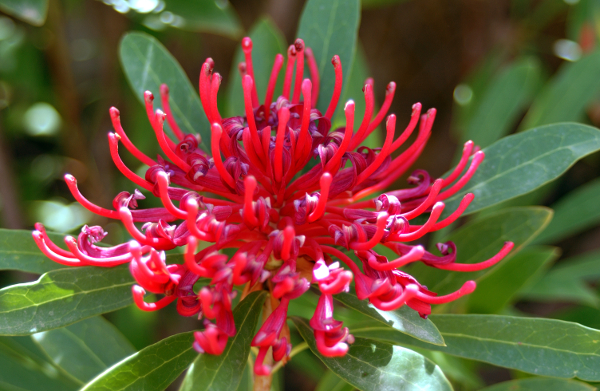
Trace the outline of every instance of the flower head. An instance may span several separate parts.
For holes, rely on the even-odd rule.
[[[389,83],[383,105],[375,116],[373,81],[368,79],[363,88],[366,105],[363,122],[354,124],[355,104],[349,100],[344,107],[346,127],[331,130],[331,122],[342,88],[342,65],[337,55],[332,59],[336,85],[325,114],[315,108],[319,97],[319,75],[313,55],[300,38],[288,48],[283,93],[273,101],[277,76],[284,64],[283,55],[276,55],[264,102],[259,102],[255,85],[251,38],[242,40],[245,61],[239,67],[242,76],[245,110],[239,117],[222,118],[216,105],[221,79],[209,57],[201,68],[199,87],[201,102],[211,126],[210,154],[201,150],[199,136],[181,132],[170,110],[168,86],[160,86],[163,110],[154,110],[152,92],[144,93],[148,118],[165,157],[151,158],[132,145],[121,125],[118,109],[109,109],[115,132],[109,134],[110,153],[118,169],[135,184],[162,200],[163,208],[138,209],[145,196],[138,190],[118,193],[110,210],[91,203],[78,191],[75,177],[66,174],[65,180],[74,197],[87,209],[104,217],[120,220],[134,240],[114,247],[95,246],[106,235],[100,227],[84,227],[77,238],[66,236],[67,252],[51,242],[40,223],[32,234],[41,250],[54,261],[70,266],[94,265],[108,267],[128,263],[137,284],[133,288],[134,303],[144,311],[158,310],[176,301],[177,311],[184,316],[198,316],[206,328],[196,333],[194,347],[201,353],[220,354],[236,330],[231,309],[237,286],[243,286],[243,295],[254,290],[270,290],[272,311],[250,344],[260,349],[254,371],[263,376],[271,370],[263,361],[270,347],[275,361],[286,360],[291,348],[286,322],[288,303],[308,290],[311,283],[322,293],[310,322],[320,352],[327,357],[343,356],[354,339],[347,328],[334,317],[333,295],[349,291],[353,279],[357,297],[386,312],[407,305],[424,317],[431,313],[431,304],[447,303],[475,290],[475,282],[469,280],[458,291],[439,297],[399,268],[417,261],[442,270],[473,271],[493,266],[509,252],[514,244],[507,242],[495,257],[477,264],[456,264],[457,249],[452,242],[437,245],[441,255],[434,255],[413,242],[454,222],[473,200],[473,194],[466,194],[457,209],[442,219],[444,200],[457,193],[470,179],[485,156],[470,142],[466,142],[460,162],[447,178],[433,180],[426,171],[416,170],[407,178],[411,188],[384,191],[402,175],[420,155],[430,135],[436,113],[434,108],[421,115],[421,104],[415,104],[407,127],[396,136],[396,115],[390,114],[385,121],[386,138],[381,148],[372,149],[360,144],[383,122],[394,96],[395,84]],[[118,151],[119,143],[149,168],[143,179],[123,164]],[[186,245],[184,264],[166,264],[164,251]],[[392,250],[399,256],[391,261],[377,252],[377,244]],[[416,140],[395,157],[391,158],[416,130]],[[211,281],[196,294],[192,286],[202,277]],[[146,291],[163,296],[155,304],[144,301]],[[178,141],[172,141],[163,131],[167,121]],[[422,225],[411,223],[422,214],[430,214]],[[362,269],[346,254],[351,250],[362,264]],[[228,248],[237,249],[230,258],[219,250]],[[312,77],[303,79],[305,59]],[[202,251],[196,251],[200,242],[207,242]],[[309,169],[305,168],[312,159],[317,163]]]

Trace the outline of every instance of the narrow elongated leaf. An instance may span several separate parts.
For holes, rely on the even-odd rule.
[[[21,391],[69,391],[78,389],[79,385],[71,380],[61,373],[44,358],[40,356],[41,352],[33,352],[27,345],[22,343],[29,340],[35,350],[35,345],[29,338],[9,337],[0,337],[0,389],[10,391],[14,390]]]
[[[204,142],[199,145],[206,150],[208,150],[207,144],[211,138],[209,124],[201,104],[198,93],[194,89],[185,73],[177,61],[160,42],[148,34],[137,32],[126,33],[121,41],[119,51],[121,63],[126,76],[136,96],[144,104],[144,93],[147,89],[155,95],[154,107],[162,107],[160,98],[159,89],[161,84],[167,84],[170,92],[169,104],[175,120],[184,133],[200,134]]]
[[[66,327],[35,334],[31,336],[52,360],[56,364],[76,379],[84,384],[112,365],[135,352],[135,350],[131,344],[112,324],[102,317],[93,317]]]
[[[487,89],[467,127],[462,141],[472,140],[483,149],[508,133],[533,96],[540,82],[540,65],[538,60],[534,58],[523,58],[513,63],[495,78]]]
[[[511,251],[515,253],[542,231],[551,219],[552,211],[544,207],[519,207],[506,209],[471,222],[450,234],[444,241],[453,241],[457,247],[457,263],[477,263],[485,261],[495,255],[502,247],[506,241],[513,241],[516,247]],[[410,271],[418,280],[436,293],[445,294],[457,290],[468,280],[476,280],[493,271],[494,267],[474,272],[452,272],[429,267],[420,263],[413,266]]]
[[[330,358],[324,356],[317,350],[315,338],[307,320],[299,317],[292,317],[294,324],[313,352],[337,375],[350,384],[364,391],[421,390],[425,389],[440,390],[452,390],[451,385],[445,377],[439,367],[421,355],[405,348],[365,338],[357,338],[344,357]]]
[[[539,236],[536,240],[537,243],[551,243],[573,235],[592,227],[600,222],[600,209],[598,206],[598,200],[600,200],[600,178],[581,186],[562,198],[555,204],[551,206],[555,213],[553,220],[549,225]]]
[[[264,100],[275,57],[278,53],[286,56],[286,51],[285,38],[281,32],[271,20],[272,19],[264,18],[257,22],[250,31],[248,36],[253,40],[253,48],[252,55],[256,89],[260,104],[264,103]],[[239,63],[244,61],[244,54],[240,45],[238,45],[230,73],[227,92],[228,100],[228,112],[229,116],[239,116],[245,114],[243,92],[241,78],[238,67]],[[280,71],[278,81],[273,99],[276,99],[281,93],[283,83],[284,71]]]
[[[436,327],[430,320],[421,318],[416,311],[404,306],[397,310],[393,311],[381,311],[369,304],[366,300],[362,301],[357,298],[356,295],[348,293],[341,293],[334,296],[336,300],[376,321],[394,329],[412,336],[423,341],[443,346],[444,342]]]
[[[239,37],[243,30],[233,8],[228,0],[222,1],[207,0],[201,1],[177,0],[167,0],[165,4],[163,12],[170,12],[169,18],[173,20],[171,26],[185,30],[206,32],[214,34],[218,34],[235,39]],[[146,24],[153,25],[157,23],[161,23],[161,16],[165,19],[163,15],[149,15],[145,20]]]
[[[48,0],[0,0],[0,10],[21,20],[36,26],[40,26],[43,25],[46,19],[48,8]]]
[[[557,73],[537,97],[522,123],[521,129],[527,129],[557,122],[570,121],[580,121],[584,115],[585,109],[600,90],[600,52],[596,51],[585,56],[575,62],[565,62]]]
[[[589,126],[573,123],[562,123],[544,126],[506,137],[483,150],[486,156],[477,171],[461,191],[447,200],[445,213],[450,213],[457,208],[464,194],[470,192],[474,193],[475,198],[464,214],[469,214],[499,203],[530,192],[560,176],[578,160],[600,149],[600,130]]]
[[[166,338],[157,343],[147,347],[119,362],[100,374],[84,387],[81,391],[118,391],[129,390],[162,391],[186,369],[198,354],[192,347],[194,340],[193,332],[185,332]]]
[[[551,263],[555,261],[560,255],[560,249],[555,247],[543,246],[533,246],[524,249],[513,257],[503,262],[491,273],[477,281],[477,289],[473,293],[469,295],[467,304],[468,312],[475,313],[498,313],[507,305],[523,287],[540,277],[540,273],[547,269]]]
[[[600,278],[600,253],[595,251],[573,259],[568,259],[561,262],[537,282],[520,293],[520,296],[527,299],[541,301],[561,301],[576,302],[593,306],[600,304],[600,299],[594,290],[586,285],[586,281],[594,282]]]
[[[307,47],[312,49],[317,63],[320,76],[320,89],[317,107],[324,115],[332,96],[335,82],[334,71],[331,62],[334,55],[339,55],[344,75],[344,87],[348,79],[355,54],[360,16],[360,0],[307,0],[300,21],[297,36],[303,39]],[[339,102],[341,106],[345,102]],[[342,97],[344,93],[342,89]]]
[[[198,356],[188,371],[181,387],[181,391],[220,390],[218,391],[236,390],[240,383],[250,350],[250,344],[254,336],[265,296],[265,291],[251,293],[234,308],[234,316],[237,332],[235,336],[230,338],[224,352],[219,356],[205,354]]]
[[[65,267],[47,258],[39,249],[33,240],[31,235],[31,231],[25,230],[18,230],[0,229],[0,270],[17,270],[26,272],[42,274],[49,271],[59,269]],[[63,243],[63,235],[58,234],[48,233],[49,237],[56,243]]]
[[[546,391],[550,390],[573,391],[595,391],[597,388],[582,382],[561,379],[547,378],[527,378],[503,382],[483,389],[480,391]]]
[[[112,268],[85,267],[62,269],[49,272],[41,276],[37,281],[10,286],[0,290],[0,335],[27,335],[69,325],[77,321],[122,308],[132,303],[131,288],[133,280],[126,264]]]
[[[518,317],[494,315],[430,315],[431,319],[437,326],[445,340],[447,346],[443,347],[424,343],[401,333],[391,332],[384,328],[352,329],[353,335],[381,340],[387,342],[433,350],[538,375],[565,378],[575,377],[587,381],[600,381],[600,331],[574,323],[551,319]]]

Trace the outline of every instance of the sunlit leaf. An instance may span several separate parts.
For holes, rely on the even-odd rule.
[[[133,279],[126,264],[115,268],[84,267],[61,269],[49,272],[41,276],[37,281],[10,286],[0,290],[0,335],[26,335],[62,327],[84,319],[125,307],[133,302],[131,292]]]
[[[432,320],[440,331],[446,343],[445,347],[423,343],[406,335],[381,328],[353,329],[352,333],[356,336],[371,338],[398,344],[439,351],[449,354],[538,375],[565,378],[575,377],[587,381],[600,381],[600,356],[598,352],[600,344],[600,331],[574,323],[551,319],[488,315],[430,315]]]
[[[317,349],[313,331],[306,319],[296,317],[292,317],[294,324],[313,352],[338,376],[350,384],[364,391],[397,390],[405,390],[403,391],[428,389],[441,390],[452,390],[451,385],[437,366],[423,356],[408,349],[386,343],[364,338],[356,338],[349,350],[344,357],[329,358],[322,355]]]

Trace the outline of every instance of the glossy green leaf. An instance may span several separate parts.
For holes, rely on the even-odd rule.
[[[258,21],[250,31],[248,36],[253,40],[253,47],[252,56],[255,81],[259,102],[263,103],[275,58],[278,53],[287,57],[286,50],[285,38],[282,33],[272,21],[266,17]],[[227,93],[228,100],[228,104],[227,108],[229,116],[237,116],[244,115],[245,111],[241,78],[238,68],[238,64],[244,61],[244,54],[239,43],[236,50],[229,77]],[[283,67],[279,74],[277,86],[275,90],[274,99],[281,94],[285,69]]]
[[[197,357],[188,371],[181,387],[181,391],[220,390],[218,391],[236,390],[241,381],[243,372],[250,352],[250,344],[254,336],[265,297],[265,291],[251,293],[236,306],[233,313],[237,331],[235,336],[230,338],[224,351],[221,355],[217,356],[204,354]]]
[[[502,247],[506,241],[513,241],[516,247],[511,251],[515,253],[542,231],[551,219],[552,211],[544,207],[516,207],[502,210],[498,212],[470,222],[446,237],[442,242],[453,241],[457,247],[457,263],[477,263],[485,261],[495,255]],[[419,263],[410,268],[410,273],[431,290],[440,294],[446,294],[459,289],[465,281],[478,279],[489,273],[493,272],[494,268],[490,268],[474,272],[455,272],[438,269]]]
[[[161,28],[167,25],[173,27],[185,30],[192,31],[206,32],[214,34],[218,34],[235,39],[239,38],[243,30],[238,18],[231,4],[226,0],[198,0],[194,1],[186,0],[166,0],[161,14],[151,14],[144,19],[144,24],[151,28]],[[170,21],[165,24],[165,20]]]
[[[193,332],[185,332],[164,339],[159,342],[145,348],[114,365],[87,384],[81,391],[120,391],[129,390],[162,391],[172,383],[190,364],[198,354],[192,347],[194,340]]]
[[[574,323],[551,319],[518,317],[494,315],[431,315],[431,320],[435,323],[445,340],[447,346],[443,347],[424,343],[406,335],[379,328],[352,329],[352,334],[358,337],[371,338],[398,344],[439,351],[464,358],[485,362],[498,366],[515,369],[536,375],[569,378],[575,377],[587,381],[600,381],[600,331]]]
[[[48,0],[0,0],[0,10],[32,25],[39,26],[43,25],[46,19],[48,8]]]
[[[549,267],[560,255],[560,248],[546,246],[532,246],[524,249],[509,259],[502,262],[494,271],[477,281],[477,289],[468,296],[467,308],[469,313],[498,313],[510,303],[521,289],[539,278],[541,273]]]
[[[578,160],[600,149],[600,130],[589,126],[573,123],[562,123],[544,126],[506,137],[483,150],[487,156],[471,179],[458,193],[447,200],[445,214],[451,213],[457,208],[464,194],[471,192],[476,196],[464,214],[472,213],[532,191],[560,176]]]
[[[354,391],[355,388],[339,377],[332,371],[328,371],[322,377],[314,391]]]
[[[575,62],[565,62],[556,74],[544,88],[535,100],[521,125],[521,129],[527,129],[557,122],[572,121],[580,121],[588,105],[597,95],[600,90],[600,51],[595,51]]]
[[[552,243],[583,231],[599,223],[600,223],[600,209],[597,204],[600,199],[600,178],[579,187],[562,198],[556,203],[551,206],[555,213],[552,221],[549,225],[539,236],[536,240],[537,243]]]
[[[561,379],[549,378],[527,378],[503,382],[483,389],[480,391],[547,391],[551,390],[570,391],[595,391],[597,388],[582,382]]]
[[[335,82],[334,69],[331,63],[333,56],[337,54],[340,58],[344,75],[342,95],[344,97],[344,90],[350,74],[356,50],[356,46],[360,16],[360,0],[308,0],[305,4],[299,24],[297,36],[303,39],[307,47],[312,48],[320,75],[320,89],[317,107],[324,115],[332,96]],[[338,102],[343,107],[344,102]]]
[[[133,280],[126,264],[112,268],[84,267],[61,269],[49,272],[41,276],[37,281],[10,286],[0,290],[0,335],[26,335],[62,327],[90,317],[122,308],[132,303],[131,288]]]
[[[475,361],[467,360],[437,351],[432,351],[420,348],[411,347],[411,349],[429,359],[441,368],[446,377],[452,381],[453,385],[456,383],[464,386],[465,389],[478,390],[484,386],[485,384],[478,374],[480,367]]]
[[[50,364],[29,337],[0,337],[0,389],[10,391],[69,391],[78,389],[78,383],[74,382],[63,374],[55,367]]]
[[[87,382],[112,365],[135,352],[135,350],[131,344],[112,324],[102,317],[94,317],[76,323],[69,326],[32,335],[32,337],[46,353],[56,365],[60,367],[83,384]]]
[[[430,320],[421,318],[416,311],[404,306],[397,310],[393,311],[382,311],[377,309],[365,300],[359,300],[354,293],[341,293],[334,296],[336,300],[342,303],[346,306],[359,312],[367,317],[380,323],[421,340],[434,344],[443,345],[444,341],[436,327]]]
[[[209,124],[200,102],[199,95],[193,87],[185,73],[177,61],[159,41],[148,34],[137,32],[129,32],[122,38],[119,51],[121,63],[125,74],[136,96],[144,104],[144,93],[147,89],[155,95],[154,107],[162,107],[159,91],[160,85],[164,83],[169,87],[170,95],[169,101],[171,110],[176,121],[183,133],[200,134],[204,142],[199,145],[208,151],[207,144],[211,138]]]
[[[586,281],[593,282],[600,279],[600,252],[595,251],[573,259],[567,259],[561,262],[550,270],[546,275],[534,284],[523,291],[520,296],[530,300],[555,302],[560,301],[576,302],[593,306],[598,306],[600,303],[600,299],[594,290],[587,286]]]
[[[292,317],[293,322],[302,336],[308,344],[313,353],[319,357],[330,370],[350,384],[363,391],[422,390],[426,389],[439,390],[452,390],[451,386],[439,367],[421,355],[405,348],[365,338],[357,338],[344,357],[331,358],[321,355],[317,349],[313,331],[306,319],[296,317]]]
[[[18,230],[0,229],[0,270],[17,270],[26,272],[42,274],[49,271],[66,267],[49,259],[39,250],[32,237],[31,231],[27,230]],[[51,240],[58,244],[63,243],[63,239],[64,235],[48,233]]]
[[[523,58],[513,63],[493,79],[490,86],[486,90],[472,117],[469,122],[462,139],[464,141],[473,140],[475,144],[483,148],[487,147],[503,136],[509,133],[520,115],[532,98],[539,85],[541,76],[540,62],[534,58]]]

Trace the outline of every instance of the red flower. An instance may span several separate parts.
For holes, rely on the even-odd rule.
[[[311,322],[319,351],[326,356],[344,356],[353,340],[347,328],[333,318],[333,294],[348,291],[353,278],[358,299],[367,299],[377,308],[388,311],[407,305],[424,317],[431,313],[431,304],[447,303],[475,290],[475,282],[469,281],[456,292],[441,297],[425,288],[413,277],[398,269],[417,260],[437,269],[473,272],[496,264],[511,250],[513,243],[506,243],[496,256],[479,264],[455,264],[457,250],[453,243],[438,244],[441,256],[432,255],[420,245],[406,245],[430,232],[444,228],[457,219],[474,197],[466,193],[458,209],[440,221],[445,200],[459,191],[472,176],[485,156],[467,141],[460,162],[448,178],[433,181],[425,170],[414,171],[407,181],[415,187],[381,193],[407,171],[421,153],[430,135],[436,112],[434,108],[421,115],[421,104],[415,104],[408,126],[395,140],[396,117],[392,113],[386,120],[386,136],[382,148],[372,149],[360,145],[379,125],[388,111],[396,89],[393,82],[388,85],[385,101],[374,119],[373,81],[369,78],[363,88],[366,104],[363,122],[355,127],[353,101],[345,105],[346,127],[331,131],[331,119],[340,97],[343,68],[337,55],[332,60],[336,78],[333,96],[324,115],[315,108],[319,95],[319,76],[314,57],[300,38],[289,47],[283,94],[272,102],[276,80],[284,59],[277,54],[263,105],[257,99],[252,62],[252,42],[248,37],[241,41],[246,60],[241,66],[246,116],[222,118],[216,105],[221,76],[213,71],[213,59],[206,59],[200,74],[200,99],[211,126],[210,155],[199,148],[199,136],[182,133],[170,112],[168,86],[162,85],[160,91],[164,111],[153,109],[153,94],[145,92],[146,111],[165,156],[155,161],[136,148],[121,127],[118,109],[109,109],[116,133],[109,134],[110,153],[118,169],[136,184],[162,200],[163,208],[138,209],[138,201],[145,198],[139,191],[118,193],[110,210],[92,204],[79,193],[74,176],[64,176],[73,196],[87,209],[105,217],[121,220],[134,241],[114,247],[95,247],[105,234],[100,227],[84,227],[78,238],[65,237],[69,252],[52,243],[39,223],[33,235],[40,249],[52,260],[70,266],[92,265],[110,267],[127,262],[138,284],[133,287],[134,302],[143,310],[157,310],[176,300],[179,314],[202,318],[206,329],[196,333],[195,348],[202,353],[221,354],[229,337],[236,333],[232,313],[233,285],[245,285],[244,292],[260,289],[270,290],[274,309],[251,343],[259,349],[255,372],[265,376],[271,369],[262,362],[271,346],[275,362],[288,357],[291,347],[285,321],[289,301],[303,294],[313,282],[322,294]],[[149,167],[143,179],[124,165],[118,153],[118,142]],[[165,265],[164,250],[187,245],[184,265]],[[411,135],[419,124],[416,140],[395,158],[391,156]],[[393,261],[377,253],[375,246],[381,244],[399,254]],[[142,299],[146,291],[164,295],[157,303],[147,303]],[[196,294],[192,288],[201,276],[212,280]],[[179,141],[173,142],[162,130],[166,120]],[[427,212],[430,216],[423,225],[410,224],[411,220]],[[362,270],[342,250],[351,250],[362,263]],[[231,258],[218,252],[226,247],[238,249]],[[302,79],[305,58],[312,78]],[[197,244],[201,241],[213,243],[197,253]],[[312,158],[318,162],[311,169],[303,170]],[[291,79],[296,66],[296,80]],[[134,223],[144,223],[140,230]]]

